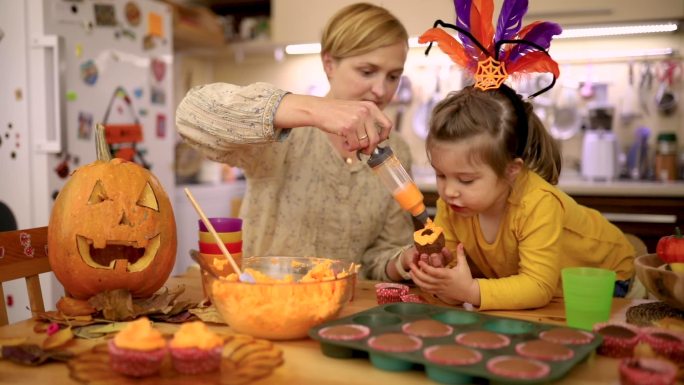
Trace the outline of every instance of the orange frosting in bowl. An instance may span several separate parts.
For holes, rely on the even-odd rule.
[[[223,279],[214,279],[212,285],[212,301],[229,325],[236,331],[258,337],[272,339],[289,339],[306,337],[308,329],[334,317],[349,299],[353,288],[352,284],[353,274],[347,270],[333,269],[334,263],[341,264],[330,259],[316,258],[309,259],[284,257],[280,262],[273,260],[273,264],[279,264],[282,274],[275,278],[251,268],[244,268],[242,273],[248,273],[254,278],[255,283],[239,282],[237,275],[232,274]],[[309,270],[298,279],[287,272],[301,270],[305,267],[302,261],[308,261]],[[263,266],[270,263],[268,257],[252,257],[262,259]]]
[[[223,344],[223,340],[221,337],[209,330],[207,326],[201,321],[183,323],[170,342],[170,347],[175,348],[198,348],[204,350],[209,350]]]
[[[145,317],[140,318],[131,322],[115,336],[114,341],[115,345],[120,348],[145,351],[158,349],[166,346],[166,342],[160,332],[152,327],[151,322]]]

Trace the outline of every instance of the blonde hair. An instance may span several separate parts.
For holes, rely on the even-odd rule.
[[[329,53],[333,58],[340,59],[353,56],[361,55],[379,48],[397,43],[402,40],[408,44],[408,34],[404,26],[397,18],[384,8],[366,3],[357,3],[345,7],[336,12],[328,22],[323,32],[321,40],[321,53]]]
[[[482,91],[471,86],[449,94],[446,98],[436,105],[433,111],[426,146],[428,150],[435,141],[454,142],[478,137],[486,140],[474,140],[468,155],[471,161],[476,159],[487,163],[499,177],[503,177],[508,164],[516,158],[521,158],[527,168],[535,172],[551,184],[557,184],[561,168],[561,154],[557,144],[546,130],[538,116],[534,113],[532,105],[513,92],[508,96],[501,90]],[[520,143],[519,138],[526,136],[518,131],[526,128],[518,123],[519,118],[514,106],[512,98],[518,98],[514,101],[519,104],[527,120],[527,138],[525,143]]]

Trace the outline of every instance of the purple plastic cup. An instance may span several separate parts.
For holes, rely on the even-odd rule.
[[[241,231],[242,225],[242,219],[238,218],[218,217],[213,218],[207,218],[218,233],[223,232],[232,232]],[[206,232],[209,231],[201,219],[198,220],[199,226],[200,231]]]

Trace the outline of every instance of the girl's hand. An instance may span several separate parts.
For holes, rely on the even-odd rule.
[[[419,258],[416,262],[417,265],[419,261],[424,262],[433,267],[445,267],[450,263],[453,258],[452,254],[448,248],[444,247],[441,251],[441,253],[434,253],[429,255],[427,254],[420,254]]]
[[[479,287],[477,280],[473,279],[465,255],[462,243],[457,246],[457,264],[454,268],[434,267],[424,261],[419,261],[411,264],[411,275],[413,280],[420,288],[428,293],[433,294],[447,303],[468,302],[476,306],[480,305],[480,296]]]

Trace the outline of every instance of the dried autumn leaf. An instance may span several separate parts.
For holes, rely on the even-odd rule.
[[[57,323],[61,325],[71,326],[75,327],[80,326],[89,325],[97,322],[90,315],[80,316],[68,317],[57,311],[49,311],[45,312],[35,312],[34,314],[37,320],[49,323]]]
[[[87,301],[64,296],[59,299],[56,305],[57,309],[63,314],[67,316],[81,316],[90,315],[96,312],[96,309]]]
[[[54,349],[60,347],[74,339],[74,335],[70,327],[66,327],[47,337],[43,342],[42,348],[45,350],[49,350]]]
[[[6,359],[19,364],[36,366],[51,360],[58,361],[67,361],[73,357],[72,352],[60,351],[46,351],[42,349],[37,345],[33,344],[20,344],[22,345],[10,346],[3,346],[1,352],[2,357]]]
[[[102,292],[90,298],[88,302],[99,311],[102,311],[103,317],[104,319],[112,321],[121,321],[130,320],[135,318],[135,314],[133,310],[133,306],[132,297],[129,291],[125,289],[120,289],[116,290]]]
[[[226,322],[218,311],[216,307],[212,306],[208,306],[210,307],[190,309],[188,311],[204,322],[208,322],[222,324],[226,324]]]

